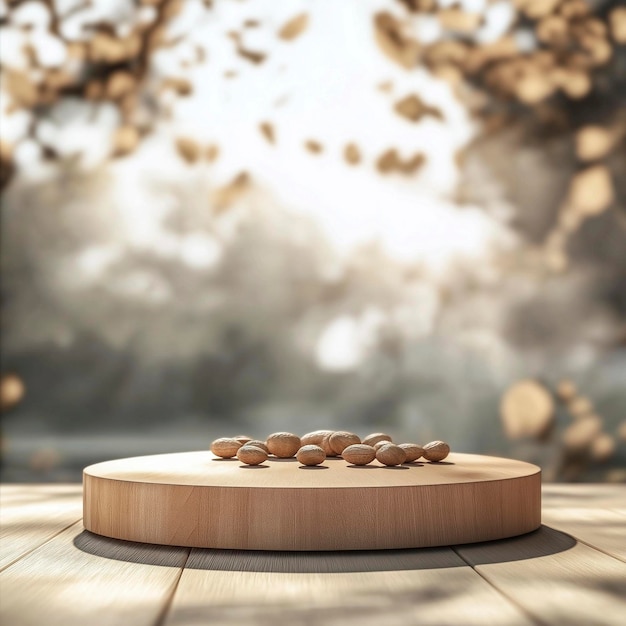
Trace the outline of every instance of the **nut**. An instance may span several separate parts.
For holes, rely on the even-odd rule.
[[[332,448],[330,444],[330,438],[334,433],[334,431],[330,431],[328,435],[324,436],[322,440],[319,445],[323,448],[325,452],[327,457],[334,457],[338,456]]]
[[[243,445],[252,441],[252,438],[248,436],[244,435],[238,435],[233,438],[238,441]]]
[[[218,438],[211,443],[210,450],[217,456],[224,458],[231,458],[235,456],[238,450],[242,445],[240,442],[233,438]]]
[[[392,443],[387,443],[379,448],[376,454],[376,459],[381,463],[387,466],[395,466],[404,463],[406,459],[406,452],[399,446]]]
[[[406,457],[406,462],[413,462],[423,456],[424,452],[423,448],[417,444],[411,443],[403,443],[398,445],[405,451]]]
[[[335,431],[329,430],[317,430],[306,434],[301,437],[301,446],[310,445],[315,445],[322,446],[322,442],[324,438],[332,434]]]
[[[250,465],[258,465],[268,459],[268,455],[267,452],[261,448],[247,444],[241,447],[237,452],[237,458],[243,463]]]
[[[268,454],[269,454],[269,450],[265,442],[258,440],[253,440],[255,439],[248,441],[247,441],[244,445],[257,447],[263,450]]]
[[[342,456],[344,460],[353,465],[361,466],[366,465],[376,458],[376,451],[371,445],[361,444],[354,444],[345,448],[342,453]]]
[[[355,444],[360,444],[361,440],[356,434],[345,431],[338,431],[329,436],[329,445],[336,455],[341,455],[344,449],[349,446]]]
[[[294,434],[286,432],[277,432],[268,436],[266,443],[270,453],[279,458],[289,458],[294,456],[301,446],[300,438]]]
[[[318,465],[326,459],[326,455],[322,447],[314,444],[308,444],[301,447],[298,451],[296,455],[297,460],[303,465],[308,466],[313,466]]]
[[[429,461],[436,462],[440,461],[446,458],[450,452],[450,448],[448,444],[442,441],[437,440],[426,444],[423,448],[424,452],[423,457]]]
[[[381,441],[391,442],[392,438],[388,435],[384,433],[374,433],[369,435],[362,440],[362,443],[367,445],[372,446]]]
[[[392,442],[390,442],[386,440],[382,440],[372,445],[376,451],[380,449],[382,446],[387,444]]]

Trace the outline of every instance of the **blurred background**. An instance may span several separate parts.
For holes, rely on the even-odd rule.
[[[276,430],[303,432],[325,427],[366,433],[382,430],[406,441],[447,440],[455,451],[511,456],[541,464],[545,480],[626,482],[626,4],[606,0],[61,0],[0,1],[2,216],[2,344],[1,348],[2,476],[5,481],[73,481],[88,463],[125,456],[207,448],[212,438],[243,433],[262,438]]]

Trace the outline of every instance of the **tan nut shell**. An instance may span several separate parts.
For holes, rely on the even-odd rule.
[[[404,463],[406,459],[406,453],[402,448],[395,444],[391,443],[387,443],[379,448],[376,454],[376,459],[381,463],[387,466],[395,466]]]
[[[301,446],[300,438],[296,434],[285,432],[277,432],[268,436],[266,443],[270,453],[280,458],[289,458],[294,456]]]
[[[450,452],[450,448],[448,444],[442,441],[437,440],[429,443],[424,446],[424,452],[423,457],[429,461],[436,462],[440,461],[446,458]]]
[[[296,455],[297,460],[303,465],[308,466],[313,466],[318,465],[326,459],[326,455],[322,447],[312,444],[308,444],[301,447],[298,451]]]
[[[258,440],[254,440],[254,439],[249,441],[245,444],[243,445],[254,446],[260,448],[269,454],[269,450],[265,442]]]
[[[372,446],[381,441],[392,442],[392,437],[384,433],[372,433],[363,439],[361,443]]]
[[[322,447],[322,442],[324,438],[332,434],[335,431],[329,430],[316,430],[306,434],[301,437],[301,446],[310,445],[317,445]]]
[[[233,458],[242,444],[234,438],[218,438],[211,443],[210,450],[217,456],[224,458]]]
[[[354,444],[345,448],[342,453],[342,456],[344,460],[353,465],[361,466],[366,465],[376,458],[376,451],[372,446],[364,444]]]
[[[392,442],[390,442],[385,440],[382,440],[374,444],[373,445],[373,446],[376,451],[380,449],[382,446]]]
[[[238,435],[234,437],[232,437],[241,443],[243,445],[252,441],[252,437],[250,437],[246,435]]]
[[[341,455],[344,449],[349,446],[355,444],[360,444],[361,442],[360,438],[355,434],[347,431],[335,431],[329,438],[329,445],[336,455]]]
[[[267,452],[261,448],[247,444],[241,447],[237,452],[237,458],[243,463],[250,465],[257,465],[264,462],[268,457]]]
[[[398,445],[404,450],[406,454],[406,458],[405,462],[413,462],[423,456],[424,452],[423,447],[417,444],[411,443],[403,443]]]
[[[325,452],[327,457],[334,457],[338,456],[332,448],[330,444],[330,437],[335,433],[332,431],[323,438],[319,445],[323,448]]]

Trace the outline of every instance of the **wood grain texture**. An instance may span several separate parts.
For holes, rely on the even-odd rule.
[[[498,624],[518,625],[534,623],[521,610],[498,593],[448,548],[403,551],[380,551],[373,553],[250,553],[231,551],[192,550],[166,621],[165,626],[188,626],[236,624],[274,625],[278,623],[335,626],[404,626],[411,624],[443,626]]]
[[[342,459],[329,459],[319,468],[302,468],[295,459],[274,459],[256,467],[242,467],[239,461],[216,459],[208,451],[127,459],[90,466],[84,470],[84,525],[88,530],[108,537],[167,545],[256,550],[337,550],[421,547],[480,541],[517,535],[536,529],[540,523],[540,470],[536,466],[506,459],[457,454],[451,455],[445,464],[418,464],[387,468],[379,464],[362,467],[351,466]]]
[[[0,623],[12,626],[57,625],[69,626],[130,624],[162,626],[212,624],[273,626],[280,621],[310,626],[367,626],[419,624],[550,624],[622,626],[626,593],[626,564],[577,540],[590,542],[589,531],[603,533],[605,505],[620,506],[626,497],[625,485],[548,485],[544,487],[546,511],[553,515],[562,505],[564,518],[572,517],[565,507],[585,511],[585,522],[570,536],[544,525],[534,532],[507,540],[448,548],[382,551],[321,552],[263,552],[193,549],[185,565],[188,549],[124,542],[83,532],[78,524],[54,537],[0,573]],[[57,485],[0,487],[4,504],[11,495],[15,509],[60,493]],[[31,507],[28,522],[34,528],[46,521]],[[69,488],[68,499],[79,505],[80,486]]]
[[[546,484],[542,485],[543,503],[544,508],[588,508],[597,509],[601,508],[620,509],[626,509],[626,485],[620,484],[586,483],[588,484]]]
[[[552,527],[575,536],[580,540],[621,560],[626,562],[626,517],[615,511],[598,508],[593,509],[585,508],[545,508],[543,512],[543,522]]]
[[[118,542],[117,553],[121,558],[117,559],[111,554],[106,558],[78,549],[73,542],[84,531],[77,525],[66,530],[0,574],[2,597],[0,604],[0,623],[10,626],[85,626],[110,626],[114,625],[153,626],[166,608],[188,554],[187,549],[156,546],[139,546]],[[167,567],[157,564],[167,559]],[[132,561],[136,561],[149,560],[150,564]]]
[[[45,486],[3,485],[0,490],[0,571],[23,556],[44,543],[66,528],[80,520],[82,514],[80,485],[59,485]]]
[[[551,528],[542,527],[542,540],[545,544],[545,554],[540,557],[529,558],[525,536],[482,544],[455,547],[458,554],[489,582],[514,602],[523,607],[541,624],[577,626],[617,626],[624,623],[623,619],[626,614],[626,564],[616,559],[577,541],[572,542],[568,537]]]

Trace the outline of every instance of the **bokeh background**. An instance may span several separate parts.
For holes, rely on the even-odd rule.
[[[206,448],[214,437],[245,433],[259,438],[279,429],[301,433],[324,427],[367,432],[385,430],[401,441],[447,440],[456,451],[507,455],[540,463],[546,480],[626,482],[626,5],[607,0],[254,0],[3,0],[0,5],[2,212],[2,469],[4,481],[78,480],[84,464],[121,456]]]

